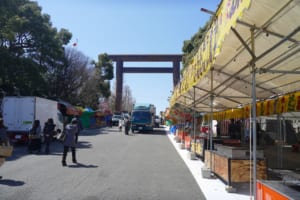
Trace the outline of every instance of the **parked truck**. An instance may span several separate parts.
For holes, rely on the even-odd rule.
[[[52,118],[54,122],[55,126],[55,130],[57,133],[63,130],[63,117],[61,113],[58,109],[58,103],[55,101],[43,98],[30,96],[23,96],[19,97],[15,96],[7,96],[3,98],[2,105],[2,112],[3,118],[5,125],[8,129],[7,130],[10,139],[13,143],[18,142],[27,142],[28,140],[29,131],[31,128],[34,120],[40,120],[42,131],[46,121],[50,118]]]
[[[132,111],[131,116],[131,130],[132,132],[137,131],[152,131],[155,125],[155,117],[156,109],[154,105],[153,104],[149,104],[145,103],[147,104],[135,104]]]

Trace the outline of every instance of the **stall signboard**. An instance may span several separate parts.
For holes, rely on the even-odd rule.
[[[281,96],[275,99],[269,99],[264,101],[260,101],[256,103],[256,116],[270,116],[276,114],[281,114],[289,112],[299,112],[300,110],[300,91],[296,92]],[[235,108],[213,113],[213,119],[216,120],[223,120],[234,119],[249,118],[251,113],[251,105],[249,104],[241,108]],[[208,112],[204,117],[207,120],[211,119],[210,118],[210,114]]]
[[[241,17],[244,10],[249,8],[252,0],[223,0],[219,6],[214,19],[211,24],[209,30],[205,33],[204,39],[199,48],[188,67],[183,73],[183,78],[181,82],[177,85],[173,93],[170,103],[171,105],[175,104],[176,100],[180,95],[185,93],[204,77],[209,71],[211,67],[215,60],[216,56],[220,53],[225,36],[231,31],[231,27],[235,27],[237,20]]]

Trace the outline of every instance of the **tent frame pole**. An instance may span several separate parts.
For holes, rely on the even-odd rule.
[[[251,63],[252,71],[252,128],[253,144],[252,142],[253,150],[253,155],[252,153],[253,159],[253,168],[252,166],[253,173],[253,177],[252,175],[253,181],[253,192],[254,200],[258,199],[257,198],[256,191],[256,176],[257,178],[256,171],[257,160],[256,153],[257,144],[256,146],[257,137],[255,136],[257,136],[256,131],[257,133],[256,122],[256,76],[255,61]],[[251,47],[252,51],[254,54],[255,56],[255,46],[254,33],[254,29],[252,28],[250,29],[251,35]],[[250,147],[251,149],[251,144]]]
[[[213,103],[214,99],[213,90],[213,72],[214,68],[212,66],[211,71],[211,88],[210,92],[211,90],[210,99],[210,121],[209,130],[210,146],[210,167],[212,171],[212,156],[213,144],[213,140],[212,142],[213,138]]]

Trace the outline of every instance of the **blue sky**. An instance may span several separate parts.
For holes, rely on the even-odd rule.
[[[98,55],[102,53],[115,54],[182,54],[183,41],[191,38],[208,20],[210,16],[200,11],[200,7],[215,11],[221,0],[116,0],[37,0],[38,4],[42,7],[42,12],[50,15],[53,26],[59,30],[61,28],[66,28],[73,34],[72,43],[78,41],[76,48],[84,54],[92,59],[97,60]],[[137,102],[152,103],[157,107],[157,112],[166,110],[164,109],[169,106],[168,98],[173,90],[172,78],[172,74],[124,74],[124,83],[130,87],[133,96]],[[171,63],[129,63],[125,62],[123,67],[130,66],[153,67],[158,66],[167,67],[171,67]],[[114,84],[115,80],[111,83]]]

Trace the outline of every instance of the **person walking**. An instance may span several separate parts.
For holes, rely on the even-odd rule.
[[[73,118],[70,124],[67,124],[64,131],[65,131],[65,137],[63,141],[63,149],[62,162],[62,166],[67,166],[66,160],[67,154],[70,148],[71,148],[72,156],[72,161],[73,163],[77,163],[76,156],[76,148],[75,150],[76,144],[76,134],[78,131],[78,124],[77,126],[78,120],[75,118]]]
[[[126,115],[125,117],[124,115],[124,124],[125,134],[128,135],[129,133],[131,123],[129,118],[130,117]]]
[[[37,150],[38,154],[41,150],[41,129],[40,122],[39,120],[35,120],[31,129],[30,130],[29,136],[28,151],[30,153],[32,153],[33,150]]]
[[[4,122],[4,121],[1,117],[0,119],[0,145],[9,145],[9,138],[7,134],[7,130],[6,132],[7,127],[5,127]],[[4,164],[3,163],[5,162],[5,157],[1,157],[0,155],[0,166]],[[2,179],[2,176],[0,176],[0,179]]]
[[[7,133],[7,128],[4,124],[4,121],[1,117],[0,120],[0,145],[4,144],[8,145],[9,143],[9,139]]]
[[[75,135],[75,141],[77,145],[78,141],[78,137],[80,133],[80,132],[83,128],[83,126],[81,120],[79,116],[76,116],[77,124],[78,129]]]
[[[54,134],[55,128],[56,125],[54,123],[52,118],[49,118],[47,122],[45,123],[43,131],[44,135],[45,149],[45,153],[48,154],[49,154],[50,150],[50,144],[52,140]]]
[[[233,118],[231,119],[230,120],[231,123],[229,125],[228,130],[230,138],[231,139],[236,139],[236,124],[234,123],[234,119]]]

